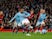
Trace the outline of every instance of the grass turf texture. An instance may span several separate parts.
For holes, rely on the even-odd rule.
[[[33,33],[29,33],[32,35],[30,36],[26,36],[26,34],[21,33],[23,32],[19,32],[16,34],[17,33],[7,32],[0,32],[0,39],[52,39],[52,32],[51,32],[44,34],[36,33],[38,34]]]

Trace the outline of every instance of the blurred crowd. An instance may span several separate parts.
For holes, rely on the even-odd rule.
[[[41,8],[42,8],[46,10],[46,14],[48,14],[49,18],[48,16],[48,21],[47,26],[49,26],[50,29],[52,26],[52,21],[51,23],[52,19],[52,1],[50,0],[3,0],[5,1],[0,1],[0,11],[1,9],[4,13],[3,25],[6,29],[7,26],[9,29],[9,26],[7,22],[13,17],[14,17],[14,16],[19,10],[21,5],[22,6],[23,6],[25,10],[25,11],[30,12],[32,8],[34,11],[34,15],[35,13],[34,17],[35,16],[33,20],[32,18],[31,25],[32,23],[35,27],[35,23],[33,22],[36,22],[37,17],[37,13],[38,15]],[[48,25],[48,24],[49,24],[50,25]],[[51,27],[50,28],[50,26],[51,26]]]

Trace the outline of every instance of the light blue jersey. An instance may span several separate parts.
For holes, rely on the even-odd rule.
[[[39,18],[37,22],[36,26],[39,26],[41,23],[42,25],[42,23],[46,18],[46,14],[44,13],[45,14],[40,14]]]
[[[38,20],[40,22],[44,21],[46,18],[46,14],[44,13],[45,14],[40,14],[40,16]]]
[[[25,19],[31,15],[27,12],[25,10],[24,12],[20,13],[22,12],[18,12],[10,21],[11,22],[15,19],[17,23],[20,23]]]

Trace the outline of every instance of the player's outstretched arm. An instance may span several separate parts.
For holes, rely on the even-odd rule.
[[[16,15],[8,22],[12,22],[17,16],[17,13]]]
[[[30,13],[29,13],[25,11],[24,10],[25,17],[29,17],[30,15]]]

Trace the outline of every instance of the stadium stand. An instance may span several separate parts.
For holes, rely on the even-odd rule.
[[[19,9],[20,9],[20,6],[22,6],[23,5],[24,9],[27,11],[30,12],[30,10],[32,8],[34,9],[34,13],[36,15],[36,18],[33,19],[32,22],[33,22],[32,24],[35,26],[33,23],[34,23],[34,21],[36,22],[38,17],[37,14],[39,15],[39,11],[41,8],[44,8],[46,10],[46,13],[48,14],[49,18],[47,19],[48,21],[47,21],[48,23],[46,23],[48,27],[48,31],[51,31],[52,30],[52,1],[51,0],[0,0],[0,12],[2,10],[4,12],[3,14],[4,14],[4,18],[2,19],[3,25],[2,25],[3,27],[0,27],[0,31],[11,31],[12,28],[12,25],[10,25],[9,27],[8,22],[12,17],[14,17],[14,15],[16,14],[16,12],[18,12]],[[1,16],[0,16],[0,19],[1,19]],[[35,20],[33,21],[33,20]],[[0,21],[1,22],[1,21]],[[0,25],[1,26],[1,25]],[[21,30],[20,31],[21,31]]]

